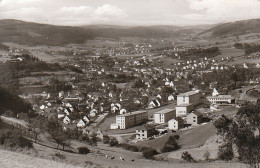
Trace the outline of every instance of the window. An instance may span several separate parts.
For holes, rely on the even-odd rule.
[[[183,97],[183,102],[185,102],[185,97]]]
[[[196,120],[193,120],[193,122],[196,122]]]

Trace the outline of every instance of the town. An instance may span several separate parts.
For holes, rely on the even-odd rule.
[[[101,38],[92,39],[83,44],[70,44],[65,47],[49,46],[34,46],[17,44],[9,42],[0,43],[0,68],[1,74],[0,79],[1,125],[7,125],[22,132],[37,148],[42,150],[39,155],[43,157],[48,157],[47,153],[55,150],[55,158],[67,157],[71,161],[75,157],[67,152],[86,154],[90,164],[100,164],[95,160],[96,156],[103,167],[107,162],[108,166],[127,164],[134,164],[141,168],[142,164],[159,166],[179,160],[189,163],[195,161],[215,161],[220,158],[218,148],[225,140],[217,134],[219,121],[225,117],[232,117],[243,112],[244,106],[248,104],[258,105],[259,101],[260,63],[259,58],[260,48],[256,41],[248,44],[246,39],[229,38],[230,44],[222,43],[217,39],[196,45],[203,37],[192,38],[192,35],[183,33],[177,38],[147,38],[123,37],[119,39],[107,38]],[[75,162],[80,164],[85,155],[78,157]],[[223,160],[228,161],[233,159],[233,152],[232,159],[225,155]],[[10,138],[7,133],[5,139]],[[5,138],[0,142],[4,144]],[[151,164],[148,159],[153,159]],[[232,162],[236,166],[236,162]]]

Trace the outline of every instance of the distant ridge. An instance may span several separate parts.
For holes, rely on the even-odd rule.
[[[208,33],[213,37],[221,36],[234,35],[239,35],[251,33],[260,33],[260,19],[253,19],[249,20],[245,20],[233,22],[226,23],[218,25],[200,33],[199,35],[202,35]]]
[[[53,25],[43,24],[13,20],[0,20],[0,42],[13,42],[22,44],[35,45],[61,45],[71,43],[83,43],[88,39],[94,38],[95,34],[89,30],[86,30],[82,28],[69,26],[57,26]]]

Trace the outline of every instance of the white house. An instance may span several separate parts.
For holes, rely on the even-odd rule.
[[[64,125],[65,124],[69,124],[70,122],[70,120],[68,116],[65,116],[63,120]]]
[[[120,112],[120,114],[126,114],[127,113],[126,109],[121,109]]]
[[[85,122],[81,119],[82,120],[79,120],[78,124],[77,122],[77,127],[80,128],[82,128],[86,126]]]
[[[65,115],[63,114],[58,114],[58,119],[65,117]]]
[[[83,119],[83,121],[87,122],[86,123],[87,125],[90,121],[87,116],[84,116]]]
[[[217,88],[214,88],[212,94],[212,96],[218,96],[219,94],[217,90],[215,89]]]
[[[176,119],[172,119],[168,121],[168,126],[169,130],[178,130],[184,127],[184,120],[182,118],[178,117]]]
[[[113,129],[118,129],[119,127],[117,123],[113,123],[110,125],[110,129],[115,130]]]
[[[176,116],[176,112],[175,109],[166,109],[159,111],[155,113],[154,114],[154,122],[157,124],[163,124],[168,122],[168,121]]]
[[[95,117],[97,113],[97,110],[96,109],[92,109],[90,112],[89,116],[91,117]]]
[[[152,100],[148,105],[148,109],[157,108],[155,107],[160,107],[161,105],[159,101],[155,99],[156,100]]]
[[[168,101],[173,101],[174,100],[174,96],[173,95],[169,95],[168,97]]]

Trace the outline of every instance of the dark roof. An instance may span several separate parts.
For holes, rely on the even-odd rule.
[[[196,111],[193,113],[197,116],[202,116],[203,114],[197,111]]]

